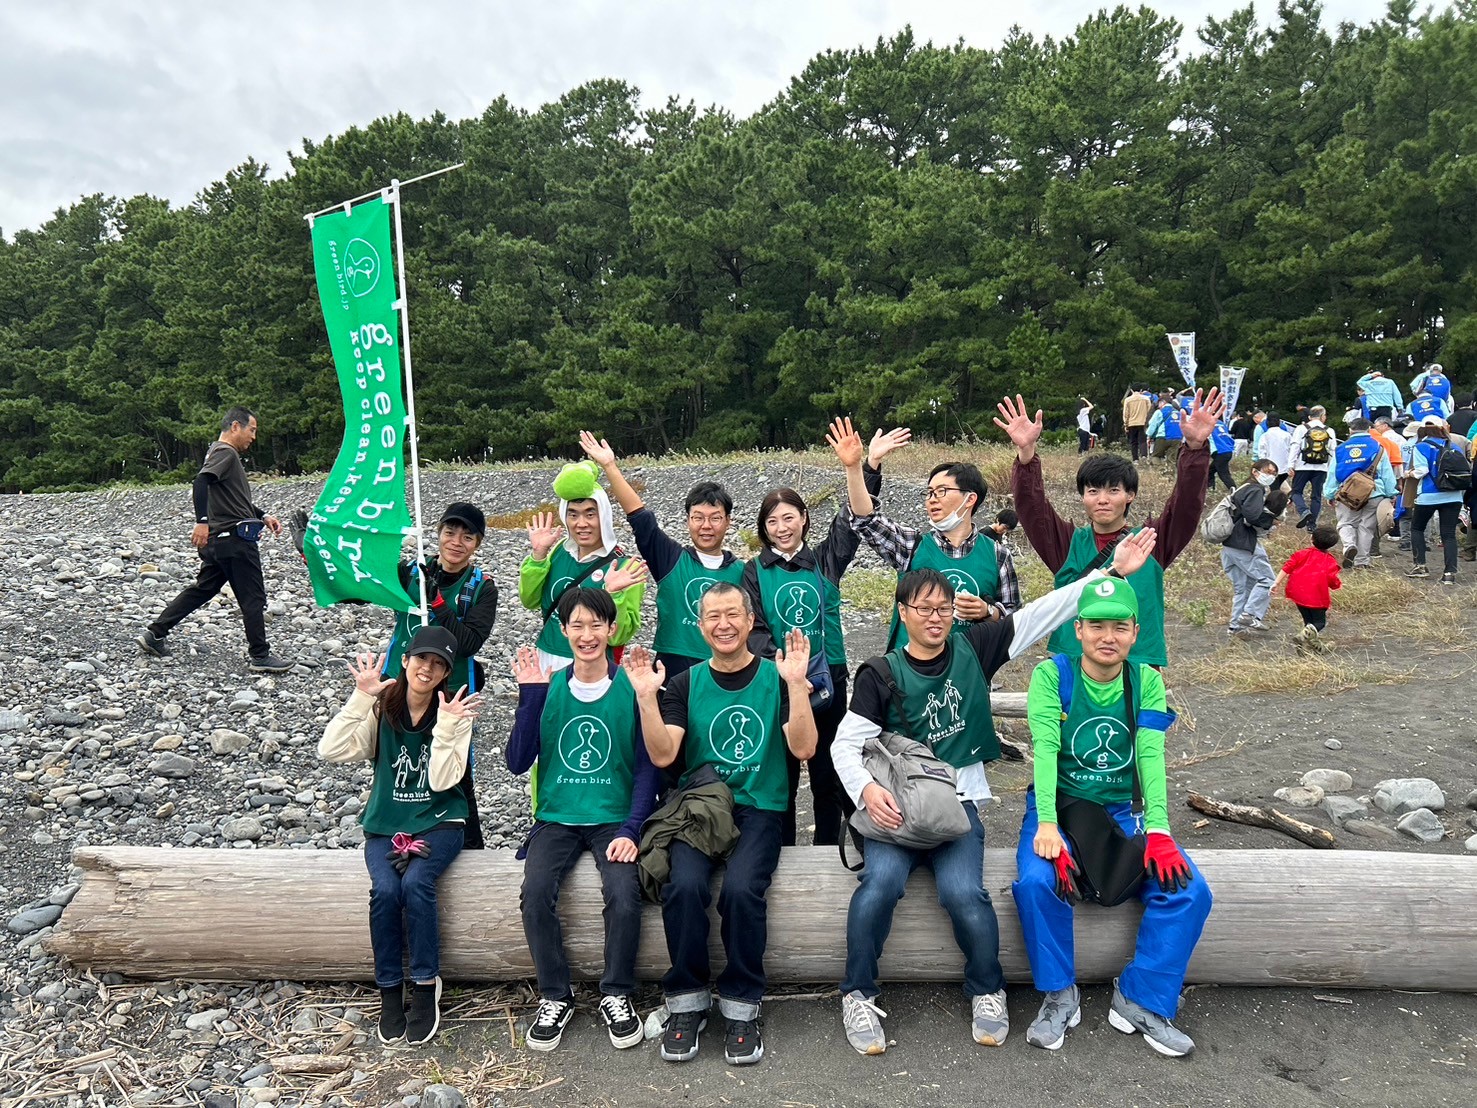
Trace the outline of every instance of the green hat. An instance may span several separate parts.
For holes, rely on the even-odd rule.
[[[599,467],[591,460],[570,463],[564,466],[553,482],[553,488],[556,495],[566,502],[592,498],[598,484]]]
[[[1131,619],[1136,621],[1138,616],[1138,599],[1132,587],[1126,580],[1110,577],[1106,577],[1088,584],[1079,595],[1078,608],[1078,618],[1082,620],[1116,620]]]

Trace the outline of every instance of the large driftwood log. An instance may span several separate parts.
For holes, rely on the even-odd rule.
[[[367,925],[368,878],[359,851],[228,851],[100,846],[75,852],[85,878],[47,947],[96,972],[202,980],[368,980],[372,974]],[[1477,990],[1471,921],[1477,918],[1477,858],[1403,853],[1235,850],[1196,852],[1195,857],[1215,895],[1215,906],[1190,968],[1189,981],[1225,984]],[[518,908],[522,866],[508,851],[464,852],[441,881],[442,972],[454,980],[504,980],[533,975]],[[842,868],[833,848],[802,847],[785,850],[769,896],[769,975],[774,982],[838,981],[844,966],[846,912],[857,878]],[[882,965],[883,978],[894,981],[958,981],[963,962],[926,870],[918,871],[899,906]],[[1108,981],[1130,956],[1141,909],[1131,905],[1109,910],[1089,905],[1077,908],[1077,965],[1082,982]],[[603,943],[599,882],[592,860],[584,858],[561,896],[564,938],[577,977],[599,978]],[[1011,981],[1030,980],[1009,886],[1015,875],[1013,851],[988,850],[985,877],[999,914],[1002,962]],[[638,966],[641,978],[655,980],[668,967],[660,912],[647,907]],[[717,926],[711,930],[716,966],[722,966]]]
[[[1278,831],[1315,848],[1328,849],[1337,847],[1337,841],[1331,832],[1296,819],[1270,807],[1258,807],[1231,803],[1214,799],[1190,790],[1186,799],[1189,807],[1218,819]]]

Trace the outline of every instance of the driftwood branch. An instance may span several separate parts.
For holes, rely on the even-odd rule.
[[[1302,822],[1272,808],[1235,804],[1213,799],[1191,790],[1186,799],[1191,808],[1218,819],[1281,832],[1313,848],[1326,849],[1337,847],[1337,843],[1333,834],[1327,830]]]

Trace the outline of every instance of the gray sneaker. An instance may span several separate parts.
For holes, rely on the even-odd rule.
[[[135,640],[142,650],[148,654],[160,658],[166,658],[172,656],[172,650],[165,644],[163,636],[156,635],[150,630],[146,628]]]
[[[1006,992],[1002,989],[994,993],[974,996],[972,1000],[972,1030],[974,1041],[985,1046],[1003,1046],[1009,1031],[1009,1018],[1006,1006]]]
[[[249,662],[249,669],[258,672],[280,673],[290,671],[296,663],[279,658],[271,653],[263,657],[252,657]]]
[[[1029,1026],[1026,1033],[1026,1041],[1034,1046],[1053,1051],[1060,1049],[1064,1042],[1066,1031],[1081,1022],[1080,994],[1078,989],[1074,984],[1071,988],[1046,993],[1036,1019]]]
[[[843,1026],[849,1043],[859,1053],[865,1055],[879,1055],[886,1051],[886,1039],[881,1019],[887,1014],[876,1005],[873,998],[868,998],[855,989],[842,997]]]
[[[1170,1021],[1123,996],[1115,979],[1115,991],[1111,1002],[1108,1020],[1113,1028],[1126,1034],[1141,1032],[1149,1046],[1158,1053],[1172,1057],[1181,1057],[1192,1053],[1195,1045],[1190,1037],[1175,1027]]]

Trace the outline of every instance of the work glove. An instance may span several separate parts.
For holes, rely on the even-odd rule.
[[[1147,836],[1145,855],[1145,866],[1150,876],[1157,881],[1164,892],[1174,892],[1187,887],[1194,876],[1188,862],[1170,835],[1163,832],[1150,832]]]
[[[1056,874],[1056,895],[1065,902],[1069,904],[1082,900],[1082,894],[1074,877],[1080,870],[1065,847],[1053,861]]]
[[[403,877],[413,857],[428,857],[430,853],[429,845],[423,840],[404,833],[396,833],[391,840],[392,849],[386,856],[398,873]]]

